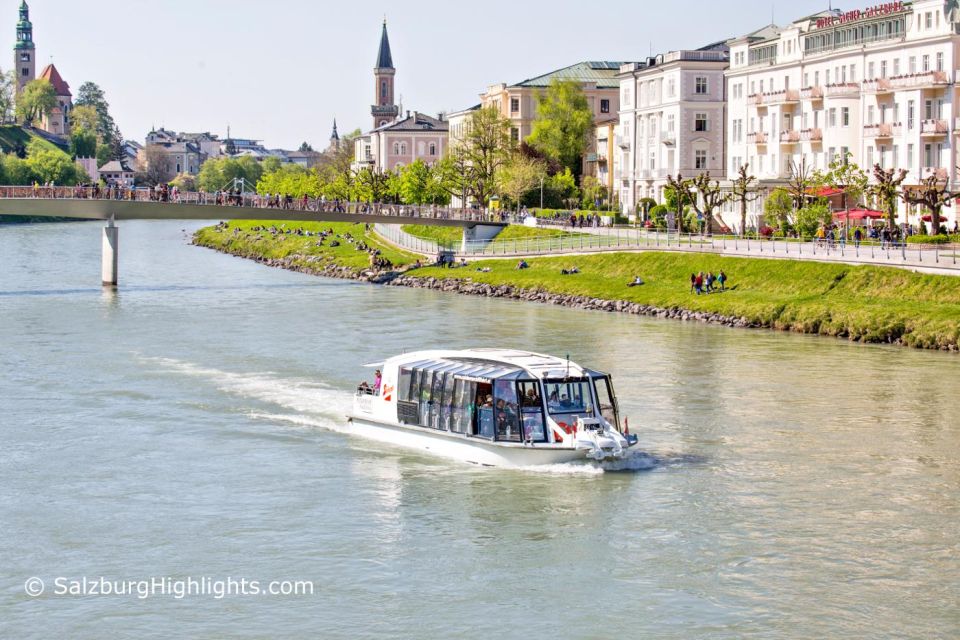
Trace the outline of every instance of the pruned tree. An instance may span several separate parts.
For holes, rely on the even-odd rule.
[[[908,171],[901,169],[884,170],[879,163],[873,167],[875,183],[868,187],[868,193],[881,203],[888,217],[888,228],[893,229],[896,224],[896,217],[897,205],[902,195],[901,186],[907,177]]]
[[[150,145],[144,151],[144,164],[142,173],[137,176],[137,183],[152,186],[163,183],[170,179],[174,176],[173,166],[169,156],[161,147]],[[206,189],[212,191],[221,188],[219,185],[211,189]]]
[[[865,171],[852,161],[852,153],[848,152],[834,158],[826,172],[815,171],[812,179],[815,186],[828,187],[838,190],[842,195],[842,205],[845,211],[849,212],[851,204],[856,205],[867,191],[869,179]]]
[[[810,190],[814,183],[814,173],[804,157],[800,163],[791,160],[789,164],[789,176],[787,184],[787,190],[790,195],[793,202],[793,210],[796,211],[804,207],[810,195]]]
[[[709,170],[693,178],[690,182],[697,195],[693,199],[692,205],[699,216],[705,220],[706,225],[712,225],[715,220],[714,212],[731,199],[731,193],[724,193],[718,180],[711,180]]]
[[[921,181],[919,190],[907,190],[902,193],[902,198],[909,204],[922,206],[930,212],[932,224],[932,235],[938,234],[940,229],[941,212],[944,207],[949,205],[957,197],[955,193],[948,190],[948,180],[933,174]]]
[[[510,158],[514,144],[511,138],[509,120],[503,117],[495,107],[485,107],[473,112],[466,128],[464,139],[458,146],[462,146],[464,162],[469,165],[470,193],[482,206],[486,206],[489,200],[496,192],[496,173]]]
[[[666,181],[669,189],[674,192],[676,199],[676,224],[678,233],[683,233],[684,229],[683,223],[685,206],[694,202],[696,198],[692,191],[692,186],[690,181],[683,178],[679,171],[676,177],[667,174]]]
[[[759,199],[762,195],[756,184],[758,179],[754,176],[749,174],[749,164],[744,164],[738,168],[738,176],[733,181],[731,191],[732,199],[740,204],[740,236],[743,237],[746,231],[746,225],[748,204]]]

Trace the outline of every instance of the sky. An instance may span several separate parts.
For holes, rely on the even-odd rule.
[[[75,93],[84,81],[94,81],[104,89],[114,117],[126,138],[141,141],[152,127],[226,135],[228,126],[233,137],[262,139],[269,148],[296,148],[305,140],[317,148],[326,147],[335,117],[341,133],[370,128],[374,86],[373,75],[382,22],[386,16],[395,68],[397,93],[405,109],[432,114],[459,110],[477,103],[487,86],[502,82],[513,83],[585,60],[633,61],[667,50],[691,48],[746,33],[770,23],[772,15],[779,25],[827,7],[827,0],[681,0],[652,3],[641,0],[609,0],[601,5],[560,0],[483,0],[475,2],[420,0],[408,2],[299,0],[29,0],[36,46],[37,74],[52,60]],[[20,0],[0,0],[0,39],[10,57],[0,57],[0,68],[11,68]]]

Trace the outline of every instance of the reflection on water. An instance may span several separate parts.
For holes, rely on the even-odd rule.
[[[960,364],[956,356],[856,345],[808,337],[727,329],[308,278],[190,247],[178,223],[123,224],[119,291],[108,294],[91,285],[99,276],[100,225],[79,223],[0,228],[0,324],[0,426],[0,556],[6,560],[0,603],[0,637],[206,636],[287,637],[310,629],[327,638],[450,637],[624,637],[952,637],[960,634],[957,576],[960,571],[960,421],[951,399]],[[361,364],[420,347],[517,346],[565,356],[612,373],[624,411],[646,452],[618,468],[588,464],[512,471],[476,469],[353,438],[340,432],[352,387],[368,373]],[[319,585],[314,597],[216,600],[26,598],[21,583],[30,575],[140,578],[155,575],[311,579]]]

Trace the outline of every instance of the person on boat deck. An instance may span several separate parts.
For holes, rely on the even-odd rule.
[[[373,389],[375,394],[379,394],[381,389],[382,381],[382,374],[379,369],[375,372]]]
[[[484,407],[488,408],[493,407],[493,399],[492,395],[487,395],[485,400],[483,406]]]

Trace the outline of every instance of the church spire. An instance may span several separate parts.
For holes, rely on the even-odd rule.
[[[331,141],[339,141],[340,139],[337,126],[336,120],[334,117],[333,123],[333,127],[331,137]]]
[[[394,69],[393,64],[387,28],[386,18],[384,19],[380,44],[378,53],[376,69]]]

